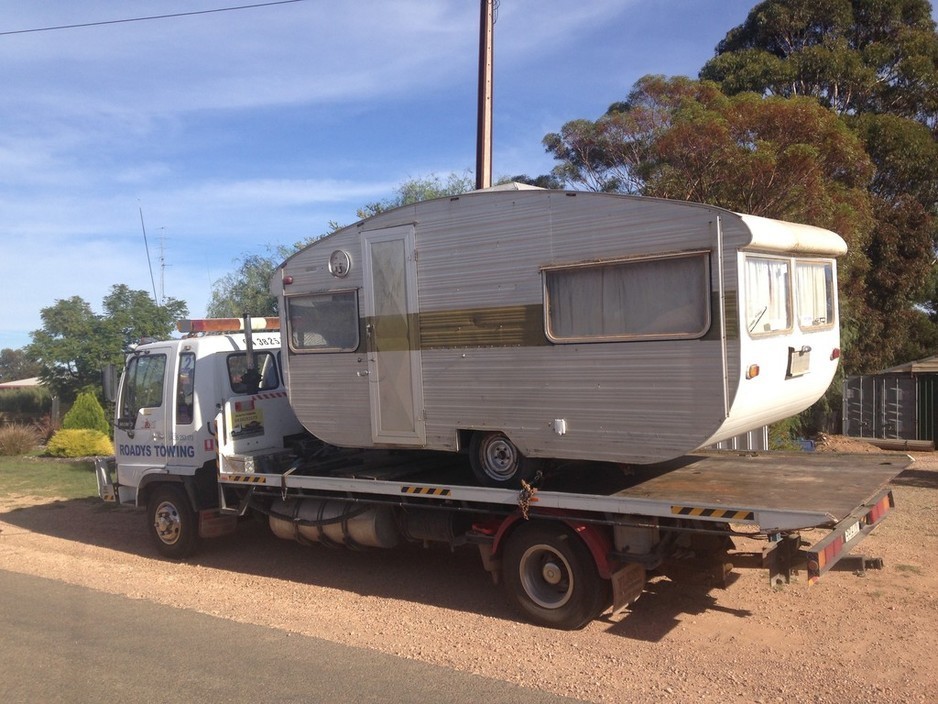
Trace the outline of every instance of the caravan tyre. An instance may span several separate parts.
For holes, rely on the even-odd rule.
[[[555,522],[534,521],[520,526],[508,537],[503,559],[505,585],[510,599],[521,616],[537,625],[566,630],[579,629],[595,618],[611,603],[610,583],[600,577],[591,553],[579,537],[565,525]]]
[[[484,433],[480,432],[473,435],[470,445],[470,463],[476,480],[483,486],[510,488],[520,488],[522,480],[528,480],[535,474],[536,463],[523,455],[505,434],[501,432]]]
[[[163,556],[174,559],[182,559],[192,554],[197,546],[198,538],[197,516],[191,505],[185,490],[181,484],[165,484],[156,488],[151,492],[147,505],[148,528],[157,549]]]

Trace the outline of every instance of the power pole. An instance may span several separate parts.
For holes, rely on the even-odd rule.
[[[496,0],[481,0],[478,102],[476,180],[476,189],[489,188],[492,184],[492,139],[494,38],[494,17]]]

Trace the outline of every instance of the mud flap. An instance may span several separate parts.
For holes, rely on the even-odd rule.
[[[617,613],[639,598],[644,588],[646,581],[646,571],[643,565],[636,563],[629,563],[612,574],[613,602],[613,614]]]

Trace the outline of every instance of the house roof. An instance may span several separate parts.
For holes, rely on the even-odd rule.
[[[40,386],[42,382],[38,376],[30,378],[5,382],[0,382],[0,389],[10,389]]]

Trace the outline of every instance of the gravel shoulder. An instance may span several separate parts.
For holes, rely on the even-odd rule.
[[[810,588],[802,578],[782,588],[771,588],[764,570],[739,569],[727,589],[715,588],[704,574],[680,568],[653,578],[642,597],[623,614],[599,620],[576,632],[559,632],[520,623],[472,550],[410,547],[393,551],[355,552],[303,546],[274,538],[260,525],[247,520],[235,535],[208,542],[194,559],[182,564],[161,559],[146,540],[143,512],[90,500],[54,501],[23,496],[0,499],[0,569],[44,577],[99,590],[383,652],[593,702],[929,702],[938,701],[938,477],[938,455],[923,454],[893,482],[897,508],[860,547],[865,554],[884,558],[884,569],[858,574],[833,570]]]

